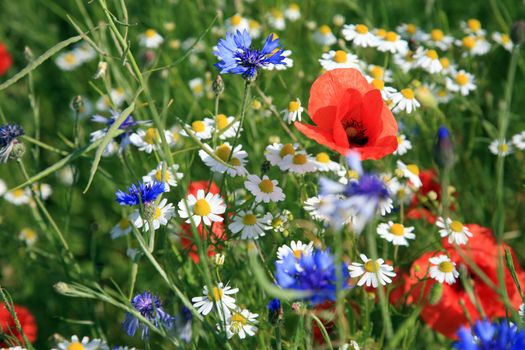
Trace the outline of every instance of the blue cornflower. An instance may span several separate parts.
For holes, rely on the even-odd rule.
[[[156,295],[152,295],[149,291],[144,293],[138,294],[132,299],[131,304],[139,313],[156,327],[162,327],[166,329],[172,329],[174,318],[163,310],[161,300]],[[134,336],[139,327],[142,331],[141,337],[144,339],[149,336],[149,330],[148,326],[142,323],[131,313],[127,313],[123,322],[122,326],[129,336]]]
[[[155,181],[151,182],[145,183],[138,181],[137,185],[133,184],[129,187],[127,193],[120,190],[116,191],[116,198],[120,205],[128,205],[130,206],[150,203],[154,201],[157,197],[165,191],[165,187],[164,183]]]
[[[111,117],[107,118],[100,115],[92,115],[91,121],[98,123],[104,124],[106,125],[103,129],[95,131],[90,134],[90,141],[93,142],[105,136],[110,128],[118,118],[120,115],[120,111],[110,110]],[[136,121],[132,115],[129,115],[119,127],[120,130],[125,131],[116,138],[120,145],[120,151],[122,152],[130,143],[130,136],[133,131],[133,127],[142,124],[149,123],[142,121]],[[111,154],[111,144],[107,146],[105,154]]]
[[[24,131],[20,125],[16,124],[7,124],[0,126],[0,163],[6,163],[13,149],[14,145],[18,143],[17,137],[24,135]]]
[[[288,254],[281,260],[275,264],[276,268],[276,275],[277,283],[280,287],[305,292],[309,294],[303,299],[315,305],[327,301],[336,301],[336,286],[337,276],[336,269],[338,268],[334,263],[334,258],[328,249],[324,251],[317,249],[311,254],[304,254],[300,258],[296,258],[294,254]],[[342,283],[344,289],[348,287],[347,281],[349,276],[347,266],[343,263],[339,268],[341,269]]]
[[[434,149],[434,158],[439,167],[446,169],[452,168],[455,160],[454,153],[454,149],[450,135],[450,132],[447,127],[443,126],[438,128],[437,136],[437,140]]]
[[[180,312],[174,319],[176,335],[177,337],[187,343],[191,343],[192,333],[192,326],[193,316],[189,308],[183,306]]]
[[[261,50],[251,48],[252,39],[245,29],[241,34],[240,30],[233,34],[227,33],[225,39],[220,39],[218,43],[217,48],[214,53],[220,61],[214,65],[219,69],[221,74],[225,73],[242,75],[246,79],[251,80],[255,78],[257,71],[270,64],[281,64],[285,57],[279,43],[279,39],[272,34],[268,35]]]
[[[477,320],[471,329],[463,326],[457,333],[459,340],[453,344],[454,348],[461,350],[518,350],[525,349],[525,331],[510,323],[506,320],[491,322],[487,320]]]
[[[270,323],[274,324],[279,320],[281,313],[281,304],[280,299],[276,298],[270,300],[267,306],[268,312],[268,316]]]

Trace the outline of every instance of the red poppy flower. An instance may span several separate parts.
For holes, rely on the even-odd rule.
[[[14,305],[15,313],[23,331],[27,338],[30,342],[34,342],[37,337],[37,326],[34,317],[27,308],[18,305]],[[0,303],[0,330],[8,336],[14,336],[21,342],[23,342],[23,339],[21,335],[18,331],[15,323],[4,303]],[[4,343],[0,342],[0,347],[7,347],[8,345]]]
[[[295,122],[296,128],[306,136],[325,146],[345,155],[351,150],[359,152],[362,159],[379,159],[394,152],[397,148],[397,124],[391,112],[382,99],[380,91],[376,89],[366,81],[365,77],[355,69],[350,68],[346,69],[334,69],[320,76],[313,84],[310,91],[309,113],[316,126]]]
[[[444,283],[441,298],[436,304],[430,305],[429,299],[433,286],[438,282],[429,278],[428,273],[429,264],[428,259],[443,252],[431,252],[423,255],[413,263],[410,273],[404,276],[404,285],[400,286],[404,292],[394,294],[399,298],[400,293],[405,295],[408,303],[422,304],[423,308],[420,316],[424,322],[436,331],[450,338],[456,338],[456,332],[461,326],[469,324],[462,305],[462,303],[473,321],[481,319],[480,315],[464,289],[460,281],[450,285]],[[504,255],[504,249],[511,249],[517,274],[521,285],[525,285],[525,273],[519,265],[512,249],[503,244],[498,246],[490,229],[473,224],[466,225],[473,234],[466,246],[452,246],[446,238],[442,242],[443,247],[447,252],[451,260],[455,262],[457,267],[463,266],[460,273],[466,271],[472,283],[474,293],[477,297],[488,319],[506,317],[505,307],[496,292],[475,273],[468,261],[471,260],[494,284],[498,286],[497,270],[498,252]],[[522,301],[518,291],[509,272],[505,270],[505,283],[510,302],[514,308],[518,309]],[[399,299],[393,301],[398,303]]]
[[[9,69],[11,67],[12,63],[12,58],[8,51],[6,46],[2,43],[0,43],[0,76],[4,75]]]
[[[313,310],[316,315],[322,323],[328,334],[330,336],[335,326],[336,314],[336,306],[334,302],[330,301],[327,301],[315,306]],[[322,344],[326,342],[324,338],[321,330],[318,324],[315,320],[312,320],[312,329],[314,338],[317,343]]]

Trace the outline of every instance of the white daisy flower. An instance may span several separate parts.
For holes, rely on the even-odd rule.
[[[202,221],[206,226],[211,226],[212,222],[222,222],[223,218],[219,215],[224,214],[226,207],[223,200],[219,194],[215,194],[209,193],[205,194],[204,190],[198,190],[196,198],[192,193],[188,195],[187,200],[188,208],[186,205],[185,201],[181,200],[178,204],[178,213],[181,218],[187,218],[186,223],[191,223],[191,219],[197,227]]]
[[[421,68],[431,74],[435,74],[440,72],[444,69],[439,58],[437,51],[432,49],[427,50],[418,50],[414,56],[416,62],[416,66]]]
[[[449,259],[446,255],[440,255],[435,257],[429,258],[429,262],[431,265],[429,269],[430,277],[436,280],[441,283],[447,282],[450,286],[455,283],[457,278],[459,277],[459,273],[456,269],[456,264]]]
[[[143,176],[143,183],[158,182],[164,182],[165,186],[165,192],[169,192],[171,187],[177,187],[177,180],[179,180],[183,177],[183,173],[177,172],[179,168],[179,164],[174,164],[171,168],[164,162],[160,162],[156,168],[151,171],[145,176]]]
[[[53,192],[52,188],[49,184],[43,183],[33,183],[32,188],[36,195],[40,197],[41,199],[46,200],[51,196]]]
[[[210,119],[206,118],[207,119],[193,121],[191,125],[186,125],[186,128],[191,130],[194,136],[200,140],[204,140],[211,139],[214,129]],[[184,136],[188,136],[185,130],[180,130],[180,134]]]
[[[405,135],[401,134],[397,135],[398,146],[396,150],[393,154],[396,155],[403,155],[407,153],[411,148],[412,150],[412,145],[410,141],[407,139]]]
[[[316,220],[323,221],[328,221],[329,217],[323,213],[327,210],[325,206],[327,203],[332,203],[332,201],[325,201],[322,196],[315,196],[307,199],[304,203],[303,209],[308,212],[311,217]],[[321,206],[323,208],[321,211]]]
[[[467,35],[461,40],[456,40],[456,45],[464,49],[463,56],[469,56],[467,55],[476,56],[480,56],[485,54],[489,51],[491,46],[485,38],[471,35]]]
[[[219,138],[222,140],[235,137],[237,135],[237,131],[240,125],[240,121],[235,121],[235,117],[231,116],[227,116],[224,114],[218,114],[214,119],[206,118],[203,121],[213,128],[219,134]]]
[[[403,54],[408,51],[408,45],[407,41],[403,40],[397,33],[390,31],[386,33],[385,37],[380,40],[377,47],[379,51],[384,52],[389,52],[393,54],[398,53]]]
[[[390,221],[387,223],[380,223],[377,228],[377,232],[379,236],[394,245],[398,246],[400,245],[405,246],[409,246],[408,239],[415,239],[414,227],[406,227],[402,224],[396,223]]]
[[[19,189],[5,193],[4,198],[4,199],[12,204],[16,205],[20,205],[29,204],[31,200],[31,194],[29,189],[27,188],[23,188],[25,189]]]
[[[317,167],[311,158],[310,155],[303,151],[298,151],[293,155],[289,154],[284,157],[282,165],[280,168],[283,170],[287,170],[293,173],[299,174],[303,174],[316,171]]]
[[[159,149],[159,145],[161,142],[161,138],[158,129],[154,128],[149,128],[145,130],[140,129],[130,135],[130,142],[134,145],[141,151],[143,151],[149,154]],[[165,133],[165,137],[168,142],[170,142],[172,137],[171,133],[167,131],[162,131]]]
[[[61,70],[66,71],[70,71],[74,70],[79,67],[82,63],[82,62],[77,55],[75,51],[67,51],[69,52],[65,52],[58,55],[55,61],[56,64]]]
[[[463,31],[468,34],[481,35],[485,35],[486,31],[482,28],[481,23],[478,19],[470,19],[467,21],[462,21],[460,22],[460,26]]]
[[[467,243],[469,238],[472,237],[472,234],[468,228],[460,222],[447,218],[446,221],[440,216],[436,221],[436,227],[440,228],[439,233],[442,238],[447,237],[450,244],[454,244],[463,245]]]
[[[290,254],[294,255],[296,259],[300,259],[303,256],[308,256],[312,255],[313,249],[313,242],[306,244],[299,241],[291,241],[289,246],[285,244],[278,248],[277,253],[277,258],[276,263],[282,263],[285,257]]]
[[[451,101],[453,97],[453,96],[446,87],[440,86],[434,84],[430,86],[432,92],[438,104],[445,104]]]
[[[329,171],[338,172],[341,168],[340,164],[331,160],[329,155],[328,154],[324,152],[319,152],[312,161],[316,166],[319,171]]]
[[[374,79],[369,83],[375,88],[379,90],[380,90],[382,98],[385,101],[391,100],[393,96],[398,93],[396,89],[392,87],[386,86],[384,81],[380,79]]]
[[[286,26],[285,19],[283,12],[279,10],[274,8],[275,9],[272,9],[268,15],[268,22],[270,26],[271,27],[275,29],[280,31],[284,30]]]
[[[284,162],[284,158],[288,155],[295,155],[298,148],[298,144],[289,144],[291,143],[286,144],[274,143],[266,147],[265,154],[266,159],[274,166],[278,166],[283,171],[282,166]]]
[[[152,29],[149,29],[139,36],[139,42],[141,46],[152,49],[158,48],[164,41],[163,37],[159,34],[158,34],[156,30]]]
[[[209,314],[214,307],[217,309],[221,318],[225,316],[227,317],[231,315],[231,311],[236,309],[235,299],[231,295],[235,294],[240,290],[237,288],[232,288],[229,286],[224,286],[222,282],[212,288],[211,294],[208,290],[208,286],[204,286],[202,292],[203,296],[196,297],[192,297],[193,307],[198,310],[196,311],[204,316]]]
[[[262,216],[258,213],[251,211],[241,211],[235,215],[232,220],[228,227],[234,234],[241,233],[241,239],[257,239],[265,235],[265,231],[270,230],[271,228],[271,222],[273,218],[270,213],[265,214]]]
[[[248,175],[247,179],[244,184],[246,188],[251,194],[255,196],[255,202],[263,202],[265,203],[282,201],[285,199],[285,195],[282,190],[278,185],[278,180],[270,180],[267,175],[264,175],[262,179],[255,175]]]
[[[510,52],[513,50],[514,45],[509,35],[507,34],[502,33],[498,32],[493,32],[491,36],[494,41],[499,44],[506,50]]]
[[[296,3],[291,3],[287,8],[284,13],[285,17],[292,22],[294,22],[300,19],[301,15],[300,8],[298,4]]]
[[[344,25],[342,30],[342,34],[347,41],[352,41],[354,46],[363,47],[374,47],[378,45],[379,41],[377,37],[370,32],[367,26],[363,24],[359,24],[355,25],[351,24],[352,25]]]
[[[231,165],[231,167],[226,166],[215,159],[203,150],[199,150],[199,155],[202,160],[212,171],[220,173],[226,173],[232,177],[239,176],[244,176],[248,174],[245,165],[247,161],[247,152],[243,150],[241,144],[237,145],[233,151],[229,143],[225,142],[217,147],[215,150],[211,149],[208,145],[205,145],[209,152],[214,153],[217,157]]]
[[[145,210],[152,210],[152,218],[151,218],[154,230],[158,230],[161,225],[165,226],[171,218],[175,216],[175,209],[172,203],[167,203],[167,199],[163,198],[158,205],[153,208],[146,208]],[[144,226],[145,230],[148,231],[149,227],[148,221],[143,219],[140,214],[140,210],[136,210],[130,215],[130,219],[135,227],[140,228]]]
[[[520,150],[524,150],[525,148],[525,131],[520,132],[522,133],[517,134],[512,137],[512,143],[516,148]],[[2,192],[0,189],[0,194],[1,196]],[[1,189],[1,185],[0,183],[0,187]]]
[[[227,19],[226,19],[225,23],[226,31],[230,33],[236,33],[236,31],[238,31],[242,32],[245,30],[249,30],[250,27],[249,22],[247,19],[238,14],[236,14],[231,17]]]
[[[460,92],[462,96],[467,96],[470,92],[476,90],[475,79],[473,75],[464,71],[465,70],[460,70],[452,76],[452,78],[446,77],[446,85],[447,89],[453,92]]]
[[[112,240],[122,236],[128,235],[132,230],[132,221],[127,217],[123,217],[110,231]]]
[[[99,339],[94,339],[90,341],[89,337],[85,336],[80,340],[78,336],[75,335],[71,337],[71,341],[65,340],[57,344],[57,348],[53,348],[52,350],[109,350],[108,345],[103,340]]]
[[[325,25],[321,25],[314,33],[313,36],[313,40],[320,45],[325,46],[329,46],[333,45],[337,42],[337,38],[335,36],[332,32],[329,26]]]
[[[298,121],[296,120],[301,121],[301,114],[304,110],[298,97],[296,100],[289,101],[288,108],[282,110],[280,114],[283,114],[283,118],[286,122],[290,124],[293,122]]]
[[[411,185],[412,185],[416,188],[420,188],[422,186],[422,182],[419,176],[420,171],[418,166],[414,164],[408,164],[408,165],[404,163],[400,160],[397,160],[397,166],[396,173],[400,177],[405,178],[409,180]]]
[[[38,239],[38,235],[36,231],[30,228],[25,228],[20,231],[18,238],[19,239],[23,241],[24,241],[27,246],[33,246],[36,242]]]
[[[416,62],[414,58],[414,52],[410,50],[409,50],[404,54],[394,54],[393,56],[393,60],[396,65],[400,68],[402,72],[407,73],[411,70],[416,67]]]
[[[396,200],[400,203],[402,202],[408,205],[412,200],[414,193],[414,189],[410,187],[407,183],[401,182],[395,177],[391,177],[385,181],[386,184],[390,193],[395,196]]]
[[[257,327],[255,325],[257,322],[257,317],[260,315],[252,313],[246,309],[236,309],[230,316],[226,318],[226,324],[225,322],[227,338],[229,339],[233,337],[234,335],[238,335],[240,339],[245,339],[247,335],[254,336],[257,331]],[[220,329],[222,325],[218,323],[217,327]]]
[[[445,35],[441,29],[433,29],[429,34],[425,35],[423,40],[431,47],[436,47],[443,51],[448,50],[452,46],[454,42],[454,38],[449,35]]]
[[[409,38],[414,39],[418,41],[423,39],[424,37],[424,32],[419,29],[415,24],[411,23],[404,23],[396,27],[396,31],[401,35],[407,38]]]
[[[392,82],[393,80],[393,73],[391,70],[385,69],[383,67],[376,65],[371,64],[366,67],[366,72],[370,76],[366,76],[367,79],[369,83],[374,79],[380,79],[384,81],[385,82]]]
[[[457,65],[451,62],[449,58],[445,57],[442,57],[439,59],[442,67],[442,71],[440,71],[444,74],[454,74],[457,70]]]
[[[192,93],[195,97],[200,97],[204,96],[205,90],[204,81],[202,78],[198,77],[197,78],[191,79],[188,83],[190,89]]]
[[[376,260],[368,259],[366,255],[360,253],[360,257],[363,263],[354,262],[348,266],[348,269],[352,278],[361,277],[356,285],[361,286],[365,285],[369,287],[377,288],[380,282],[383,286],[392,282],[391,278],[396,276],[396,274],[393,270],[393,267],[385,263],[383,259],[380,258]]]
[[[109,98],[107,95],[102,96],[97,100],[96,105],[96,109],[99,111],[106,111],[114,107],[119,107],[125,102],[126,98],[126,94],[124,88],[117,88],[111,90]]]
[[[396,94],[392,98],[392,102],[394,106],[393,112],[405,111],[406,113],[410,113],[420,107],[420,103],[415,97],[414,91],[410,88],[406,88],[401,90]]]
[[[497,139],[493,140],[489,146],[489,149],[492,154],[502,157],[509,155],[513,151],[512,146],[513,145],[505,140],[501,140]]]
[[[82,42],[82,43],[76,46],[73,50],[74,53],[81,63],[89,62],[90,61],[97,57],[97,53],[93,47],[86,42]]]
[[[339,68],[354,68],[359,69],[359,60],[357,56],[346,52],[342,50],[330,50],[329,52],[322,54],[322,58],[319,61],[322,67],[327,71]]]

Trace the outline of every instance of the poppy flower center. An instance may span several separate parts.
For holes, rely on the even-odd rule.
[[[438,55],[436,51],[437,50],[428,50],[426,54],[426,56],[433,60],[434,60],[438,59]]]
[[[467,75],[463,73],[458,73],[455,78],[455,80],[457,84],[462,86],[467,84],[469,81],[469,79]]]
[[[376,79],[378,78],[374,79],[373,78],[372,83],[373,87],[379,90],[383,90],[385,85],[383,80],[381,79]]]
[[[155,144],[155,142],[160,136],[158,132],[155,128],[148,128],[146,131],[144,138],[145,142],[151,145],[154,144]]]
[[[401,90],[401,94],[407,99],[413,99],[414,97],[414,91],[412,89],[406,88],[408,89],[403,89]]]
[[[375,273],[379,271],[380,270],[380,266],[378,262],[373,260],[370,260],[364,264],[364,270],[370,273]]]
[[[221,130],[227,127],[228,123],[229,125],[226,115],[222,114],[218,114],[216,117],[215,121],[217,128]]]
[[[413,24],[407,24],[406,29],[406,31],[410,34],[415,34],[417,29],[415,25]]]
[[[393,42],[397,41],[398,37],[398,35],[394,32],[390,31],[386,33],[385,38],[386,41]]]
[[[457,233],[459,233],[463,232],[464,226],[461,222],[457,221],[452,221],[452,223],[450,225],[451,230]]]
[[[73,342],[67,346],[67,350],[83,350],[86,348],[79,342]]]
[[[156,181],[161,182],[163,177],[162,170],[157,170],[155,174],[155,177]],[[164,179],[166,182],[170,180],[170,176],[168,171],[166,171],[164,175]]]
[[[243,224],[246,225],[255,225],[257,221],[256,215],[252,214],[246,214],[243,218]]]
[[[156,31],[152,29],[148,29],[147,31],[146,29],[145,36],[150,39],[156,36]]]
[[[210,301],[213,297],[213,300],[217,302],[221,300],[223,296],[223,291],[222,289],[217,287],[213,287],[212,294],[213,295],[208,294],[208,298]]]
[[[236,14],[237,15],[232,16],[230,21],[233,26],[237,26],[241,23],[242,19],[242,17],[240,15]]]
[[[337,63],[346,63],[347,61],[347,54],[345,51],[341,50],[337,50],[335,53],[334,57],[334,61]]]
[[[318,162],[323,163],[328,163],[330,162],[330,158],[328,154],[324,152],[321,152],[317,154],[316,159]]]
[[[210,214],[211,212],[211,208],[208,202],[204,199],[199,199],[195,204],[193,210],[195,215],[202,216],[206,216]]]
[[[390,229],[390,231],[393,235],[398,236],[403,236],[404,234],[404,226],[401,224],[395,223],[395,225],[394,223]]]
[[[444,34],[442,30],[438,29],[435,29],[431,31],[431,36],[432,40],[436,41],[440,41],[443,40],[444,36]]]
[[[130,220],[127,218],[122,218],[119,223],[119,226],[121,230],[124,230],[130,227]]]
[[[454,266],[451,262],[447,261],[443,261],[445,262],[441,262],[438,266],[439,270],[444,273],[449,273],[453,271],[454,270]]]
[[[360,34],[365,34],[369,31],[367,26],[362,24],[359,24],[355,26],[355,28],[356,32]]]
[[[307,156],[303,154],[298,154],[293,157],[293,164],[300,165],[306,164],[307,162]]]
[[[289,144],[284,144],[281,149],[279,154],[281,158],[283,158],[287,155],[291,154],[291,155],[295,154],[295,150],[293,146],[294,145],[287,143]]]
[[[259,188],[262,192],[267,193],[272,193],[274,188],[273,182],[271,180],[267,179],[263,179],[259,184]]]
[[[440,59],[440,62],[443,68],[446,69],[450,66],[450,60],[447,58],[445,57]]]
[[[366,135],[366,130],[363,126],[361,122],[356,121],[352,120],[343,124],[343,128],[344,127],[349,143],[360,146],[364,146],[368,142],[368,138]]]
[[[201,132],[205,131],[206,127],[204,122],[202,121],[194,121],[191,126],[193,131],[196,132]]]
[[[319,27],[319,31],[322,35],[326,35],[325,36],[330,34],[331,32],[331,31],[330,27],[326,25],[321,25],[323,26]]]
[[[289,101],[288,110],[290,112],[294,112],[298,111],[301,106],[300,102],[296,101],[291,101],[290,103]]]
[[[464,47],[468,49],[472,49],[475,46],[476,42],[475,38],[470,36],[466,36],[468,37],[464,37],[462,41]]]
[[[469,29],[475,32],[479,31],[481,28],[481,24],[479,20],[475,19],[470,19],[469,21],[468,19],[467,25]]]

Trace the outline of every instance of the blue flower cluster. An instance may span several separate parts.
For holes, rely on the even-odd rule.
[[[521,350],[525,349],[525,331],[510,323],[506,319],[499,322],[496,321],[492,323],[487,320],[480,320],[475,322],[471,329],[463,326],[457,333],[459,340],[454,343],[454,348],[460,350]]]
[[[131,301],[132,306],[145,318],[156,327],[162,327],[166,329],[170,329],[173,327],[174,317],[165,312],[162,306],[162,302],[157,296],[153,295],[149,292],[145,292],[141,294],[137,294]],[[140,322],[132,313],[127,313],[123,322],[122,327],[129,336],[134,336],[139,328],[142,330],[141,336],[143,339],[149,337],[149,330],[148,326]]]
[[[24,130],[17,124],[8,124],[0,126],[0,163],[4,163],[8,160],[14,145],[16,144],[18,137],[24,135]]]
[[[310,302],[315,305],[327,301],[335,301],[337,288],[337,267],[334,263],[334,258],[328,249],[324,251],[317,249],[311,254],[303,254],[300,258],[296,258],[294,254],[289,254],[280,261],[276,262],[276,274],[277,284],[283,288],[307,292],[308,296],[304,300]],[[347,283],[349,276],[347,266],[343,263],[340,267],[343,280],[341,285],[345,288],[349,287]]]
[[[116,191],[116,198],[120,205],[130,205],[128,206],[140,205],[141,203],[146,204],[152,202],[160,195],[165,191],[165,185],[161,182],[154,181],[154,182],[143,183],[139,181],[137,185],[133,184],[129,187],[127,193],[120,190]]]

